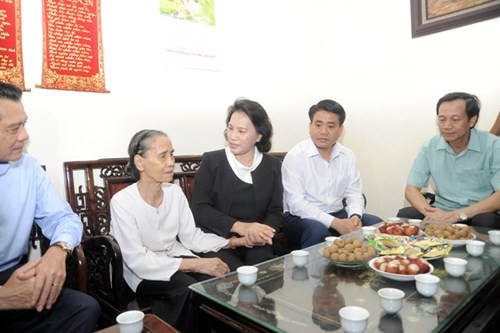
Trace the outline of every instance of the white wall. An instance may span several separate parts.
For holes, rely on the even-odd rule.
[[[27,150],[45,164],[56,187],[64,195],[62,162],[66,161],[126,156],[126,149],[131,136],[141,128],[156,128],[166,131],[172,138],[177,154],[197,154],[222,147],[225,111],[235,98],[243,96],[259,101],[269,112],[275,128],[273,151],[286,151],[308,135],[307,108],[321,99],[330,98],[339,101],[348,112],[342,142],[357,153],[370,212],[384,217],[393,216],[404,203],[403,193],[407,174],[419,146],[427,138],[436,133],[434,104],[445,93],[459,90],[477,94],[484,104],[478,126],[489,130],[500,108],[500,18],[412,40],[409,1],[372,0],[216,0],[221,70],[217,72],[167,69],[161,66],[158,40],[163,34],[156,29],[159,15],[156,0],[102,0],[102,15],[106,84],[111,93],[103,94],[37,89],[33,86],[41,81],[42,37],[40,1],[23,1],[22,14],[26,84],[33,89],[23,97],[29,119],[30,143]]]

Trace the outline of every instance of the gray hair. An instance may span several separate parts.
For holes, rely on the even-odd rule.
[[[129,158],[128,162],[125,168],[126,173],[136,180],[140,180],[140,173],[135,164],[135,155],[143,156],[150,148],[150,138],[159,136],[163,136],[168,137],[167,134],[161,131],[152,129],[145,129],[136,133],[132,138],[129,144],[128,150]]]

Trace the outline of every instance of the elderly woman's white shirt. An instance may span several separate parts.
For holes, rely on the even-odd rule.
[[[134,292],[142,279],[162,281],[169,281],[170,277],[178,270],[182,260],[179,256],[187,256],[196,257],[190,250],[197,252],[217,251],[227,245],[228,240],[213,234],[203,233],[195,224],[187,199],[179,186],[169,183],[163,185],[164,196],[162,204],[157,208],[149,205],[143,200],[135,183],[122,190],[113,196],[110,206],[111,210],[111,233],[119,243],[123,258],[124,268],[124,279]]]

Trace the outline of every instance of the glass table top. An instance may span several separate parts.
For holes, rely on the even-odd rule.
[[[379,275],[368,267],[368,265],[354,268],[340,267],[321,255],[324,243],[319,244],[306,249],[309,253],[308,263],[302,267],[294,266],[290,254],[256,265],[259,269],[257,282],[250,287],[241,285],[235,272],[191,285],[191,289],[227,309],[233,311],[273,332],[343,332],[338,312],[341,307],[354,305],[366,308],[370,314],[366,332],[438,332],[459,316],[468,304],[473,301],[484,286],[500,276],[500,247],[490,243],[486,228],[473,228],[473,233],[487,244],[481,257],[473,257],[465,252],[465,246],[454,247],[448,256],[464,258],[468,261],[465,276],[458,278],[449,276],[445,270],[442,258],[429,261],[436,269],[431,273],[441,278],[439,291],[432,297],[421,296],[416,290],[414,281],[406,282],[393,281]],[[405,294],[403,307],[397,314],[389,315],[380,307],[377,290],[384,287],[400,288]],[[356,237],[362,237],[358,231]]]

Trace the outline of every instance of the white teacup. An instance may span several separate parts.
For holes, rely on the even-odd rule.
[[[489,230],[488,232],[490,241],[494,244],[496,245],[500,245],[500,230]]]
[[[350,333],[360,333],[365,331],[367,327],[369,315],[369,311],[361,307],[355,306],[345,306],[339,310],[339,314],[341,318],[341,325],[345,332]]]
[[[443,259],[445,268],[449,275],[455,277],[460,277],[465,273],[467,262],[467,260],[455,257],[447,257]]]
[[[240,283],[246,286],[250,286],[254,284],[256,282],[257,278],[258,268],[254,266],[239,266],[241,267],[237,268],[238,279]]]
[[[135,310],[131,310],[122,313],[116,317],[116,321],[119,326],[119,333],[141,333],[143,329],[143,325],[144,313],[141,311]]]
[[[292,258],[293,263],[297,266],[299,267],[303,266],[307,263],[308,259],[309,252],[304,250],[295,250],[291,252]]]
[[[398,217],[391,217],[387,218],[387,221],[392,222],[397,222],[402,221],[402,219]]]
[[[483,241],[477,240],[467,240],[466,243],[466,251],[473,256],[479,256],[483,254],[484,250],[485,244]]]
[[[420,274],[415,276],[416,286],[417,291],[422,295],[426,297],[431,297],[435,295],[438,290],[439,286],[440,278],[437,276],[430,274]]]
[[[378,290],[378,293],[381,307],[388,313],[391,314],[397,313],[402,307],[405,294],[402,290],[394,288],[382,288]]]
[[[327,236],[326,238],[325,236],[325,241],[327,246],[329,246],[333,245],[334,241],[337,239],[339,239],[339,237],[331,236]]]
[[[373,234],[376,233],[377,229],[376,227],[372,226],[364,226],[361,228],[362,230],[363,235],[369,234]]]

